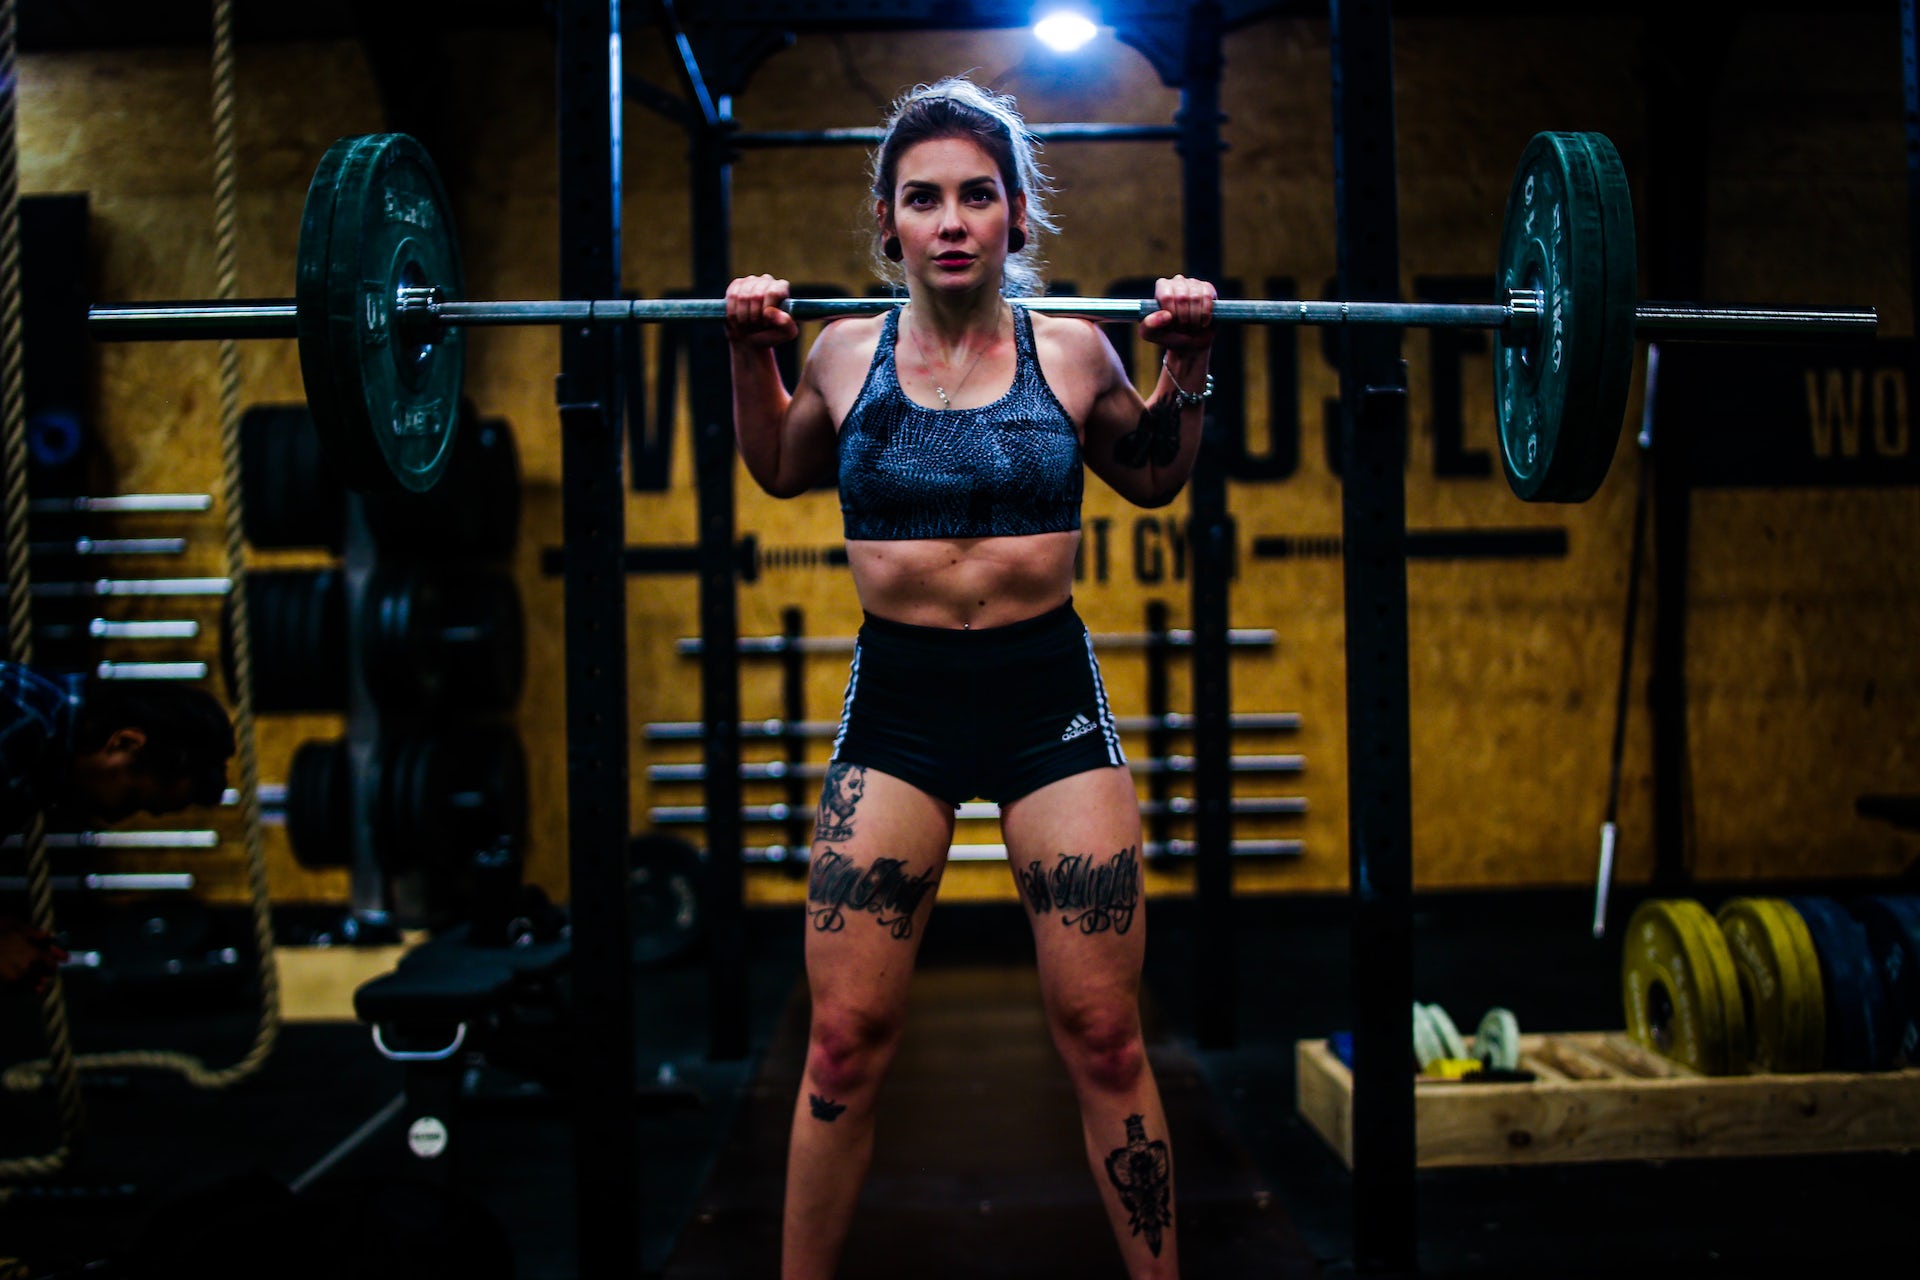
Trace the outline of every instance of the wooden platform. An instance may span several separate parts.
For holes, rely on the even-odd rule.
[[[1532,1083],[1469,1083],[1421,1078],[1415,1087],[1417,1163],[1421,1168],[1905,1150],[1920,1148],[1920,1069],[1870,1074],[1834,1073],[1707,1078],[1647,1051],[1619,1032],[1523,1035],[1521,1066],[1538,1076]],[[1353,1160],[1353,1075],[1323,1040],[1302,1040],[1296,1046],[1298,1111],[1351,1167]]]

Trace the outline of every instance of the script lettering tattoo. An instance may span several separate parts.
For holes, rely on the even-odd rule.
[[[1129,846],[1102,863],[1092,855],[1063,854],[1050,871],[1038,861],[1028,866],[1017,877],[1018,887],[1035,916],[1060,911],[1062,923],[1089,935],[1110,930],[1121,935],[1129,930],[1138,906],[1139,884],[1137,847]]]
[[[854,812],[864,793],[865,767],[836,762],[828,765],[817,812],[816,840],[825,843],[844,842],[852,838]]]
[[[830,1123],[836,1120],[846,1109],[846,1104],[840,1104],[816,1094],[809,1093],[808,1098],[812,1117],[823,1122]]]
[[[1142,1115],[1134,1114],[1125,1119],[1127,1144],[1114,1150],[1105,1159],[1106,1171],[1128,1213],[1131,1230],[1135,1236],[1144,1236],[1153,1255],[1159,1257],[1163,1246],[1163,1232],[1172,1225],[1171,1200],[1170,1153],[1164,1140],[1147,1140]]]
[[[826,848],[813,858],[808,887],[808,916],[815,930],[822,932],[842,932],[849,911],[869,913],[898,940],[910,939],[913,934],[915,912],[937,883],[934,870],[917,876],[911,875],[902,859],[878,858],[864,869],[836,849]]]
[[[1142,470],[1150,464],[1167,467],[1177,455],[1180,447],[1180,414],[1172,399],[1167,399],[1147,406],[1136,429],[1114,442],[1114,460],[1121,465]]]

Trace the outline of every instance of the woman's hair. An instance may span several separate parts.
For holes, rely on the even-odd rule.
[[[194,804],[218,804],[226,785],[226,762],[235,752],[235,738],[226,711],[210,693],[196,687],[161,681],[107,681],[91,680],[77,717],[73,737],[74,751],[82,754],[99,749],[116,730],[138,727],[147,736],[137,764],[142,773],[171,782],[189,782]]]
[[[896,100],[886,122],[884,138],[871,157],[872,194],[892,207],[899,159],[916,143],[949,137],[971,139],[995,160],[1009,197],[1025,195],[1026,246],[1007,258],[1002,292],[1009,296],[1032,296],[1044,291],[1038,243],[1039,234],[1058,230],[1046,204],[1052,188],[1037,161],[1038,140],[1028,131],[1010,95],[995,94],[962,77],[950,77],[929,85],[917,85]],[[884,256],[881,236],[876,235],[872,254],[878,275],[896,285],[904,284],[903,270]]]

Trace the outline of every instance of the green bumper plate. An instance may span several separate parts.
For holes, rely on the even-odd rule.
[[[308,191],[298,257],[296,297],[302,373],[316,425],[341,476],[355,489],[428,491],[437,482],[449,461],[458,421],[464,366],[464,334],[457,328],[412,331],[395,323],[396,292],[402,285],[438,287],[449,300],[463,296],[464,282],[444,188],[425,149],[405,134],[381,134],[338,141],[326,154]]]
[[[1495,400],[1503,467],[1514,493],[1527,501],[1578,502],[1590,497],[1604,479],[1618,439],[1631,377],[1637,262],[1630,192],[1616,150],[1602,134],[1537,133],[1524,152],[1509,195],[1496,278],[1501,289],[1539,292],[1545,304],[1538,329],[1527,341],[1502,346],[1494,362]]]

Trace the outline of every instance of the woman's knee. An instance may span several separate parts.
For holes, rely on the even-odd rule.
[[[892,1054],[901,1033],[902,1019],[898,1013],[851,1008],[815,1008],[811,1025],[808,1072],[814,1083],[833,1097],[843,1097],[876,1084]]]
[[[1052,1022],[1055,1042],[1070,1071],[1098,1091],[1119,1093],[1128,1092],[1136,1086],[1148,1065],[1136,1006],[1129,1004],[1079,1005],[1054,1011]]]

